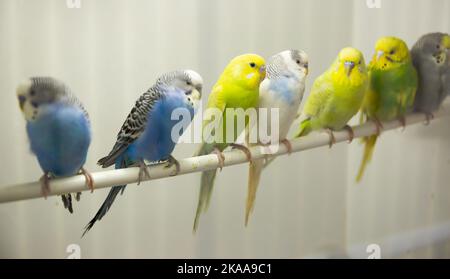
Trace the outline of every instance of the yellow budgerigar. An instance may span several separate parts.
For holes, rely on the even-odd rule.
[[[223,165],[224,159],[221,152],[229,146],[234,146],[246,152],[248,158],[251,159],[250,154],[246,148],[242,146],[234,144],[234,142],[248,123],[248,117],[243,128],[240,125],[234,125],[233,135],[229,136],[230,130],[230,122],[227,130],[227,119],[231,118],[235,124],[237,121],[237,114],[226,116],[230,113],[228,109],[242,109],[257,108],[259,97],[259,87],[261,82],[265,77],[265,60],[261,56],[254,54],[246,54],[235,57],[226,67],[213,88],[209,96],[203,124],[204,137],[209,135],[205,132],[205,128],[211,126],[218,127],[214,130],[214,134],[206,138],[200,148],[196,155],[198,156],[213,153],[217,154],[220,165]],[[209,205],[217,170],[202,171],[201,180],[201,185],[197,209],[193,228],[194,232],[197,230],[199,221],[200,214],[206,211]],[[212,125],[219,122],[218,126]],[[219,112],[219,117],[218,115],[213,112]]]
[[[383,37],[377,41],[373,58],[369,65],[369,72],[370,86],[362,106],[362,113],[368,119],[374,121],[377,125],[379,132],[381,128],[381,121],[389,121],[399,119],[405,126],[405,114],[411,111],[413,107],[415,95],[418,84],[418,78],[417,73],[412,63],[411,55],[405,42],[398,38],[394,37]],[[363,158],[357,178],[357,183],[361,180],[365,169],[372,156],[375,145],[378,135],[375,135],[364,138],[365,148]]]
[[[368,81],[368,76],[364,58],[361,52],[354,48],[348,47],[341,50],[338,56],[330,68],[315,80],[310,95],[307,100],[302,115],[303,120],[300,125],[300,128],[295,137],[299,137],[304,136],[315,130],[325,129],[330,134],[330,147],[335,141],[333,131],[345,129],[348,130],[351,139],[353,139],[353,132],[350,126],[347,125],[348,121],[359,111],[367,89]]]

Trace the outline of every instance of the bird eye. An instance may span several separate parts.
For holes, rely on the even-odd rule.
[[[388,53],[391,55],[393,55],[395,52],[395,50],[392,50]]]
[[[300,60],[296,60],[296,63],[299,64],[301,63]]]
[[[34,96],[35,94],[35,92],[32,88],[29,93],[31,95],[29,96]]]
[[[440,45],[436,45],[436,48],[439,49],[440,49]]]
[[[257,65],[253,62],[252,62],[248,64],[251,66],[249,67],[255,68],[256,66]]]
[[[190,86],[193,84],[189,81],[186,81],[186,84]]]

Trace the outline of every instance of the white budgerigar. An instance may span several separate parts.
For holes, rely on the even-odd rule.
[[[285,145],[291,152],[291,146],[286,137],[292,124],[296,118],[299,107],[302,100],[305,88],[305,80],[308,73],[308,57],[305,52],[297,50],[286,50],[275,55],[270,58],[267,65],[267,72],[265,80],[260,84],[258,118],[261,118],[263,109],[267,110],[266,119],[258,119],[258,125],[267,127],[267,131],[260,133],[262,127],[258,127],[258,144],[268,144],[270,140],[274,138]],[[253,210],[258,186],[262,170],[264,167],[264,159],[260,159],[251,161],[249,168],[248,191],[246,206],[245,224],[247,226],[250,214]],[[278,109],[278,113],[279,121],[272,122],[271,115],[272,109]],[[278,136],[272,134],[278,132]],[[274,124],[279,127],[273,127]],[[273,141],[269,143],[275,144]]]

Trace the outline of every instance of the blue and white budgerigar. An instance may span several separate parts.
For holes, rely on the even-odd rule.
[[[49,181],[50,177],[62,177],[74,175],[80,172],[85,176],[88,187],[93,191],[94,186],[92,176],[82,167],[85,163],[91,139],[90,123],[87,111],[67,86],[62,82],[50,77],[33,77],[21,83],[17,88],[17,96],[21,110],[27,122],[26,128],[32,151],[36,156],[44,174],[41,178],[43,196],[47,197],[50,192]],[[71,194],[61,195],[65,206],[72,214]],[[79,199],[79,193],[75,196]]]
[[[99,160],[98,164],[105,168],[114,165],[116,169],[138,165],[140,169],[138,183],[146,176],[149,177],[147,166],[144,161],[155,162],[167,162],[169,167],[175,165],[179,172],[179,164],[171,155],[182,131],[176,135],[171,131],[179,121],[172,119],[172,112],[177,109],[185,109],[190,117],[181,121],[191,121],[201,98],[203,80],[199,74],[191,70],[181,70],[167,73],[158,78],[154,85],[138,99],[118,133],[116,142],[110,153],[105,157]],[[113,187],[93,219],[87,224],[83,235],[91,229],[97,220],[101,220],[109,210],[117,195],[125,190],[126,184]]]
[[[259,119],[258,125],[261,125],[261,121],[266,121],[267,133],[272,139],[277,130],[279,135],[275,135],[278,142],[284,143],[291,153],[291,146],[286,137],[292,124],[296,118],[299,107],[302,100],[305,88],[305,80],[308,73],[308,57],[305,52],[297,50],[288,50],[279,53],[271,57],[268,62],[266,72],[266,77],[260,85],[259,92],[259,109],[266,109],[268,117],[264,120]],[[250,214],[253,210],[258,186],[261,174],[264,167],[264,159],[252,160],[249,165],[248,192],[246,206],[245,225],[248,224]],[[278,109],[278,123],[273,123],[278,125],[278,129],[272,128],[271,109]],[[258,134],[258,143],[263,144],[269,144],[268,139],[264,139],[262,134]],[[271,144],[276,144],[272,141]]]
[[[437,110],[443,101],[450,93],[450,35],[442,33],[430,33],[421,37],[415,44],[411,50],[413,64],[418,73],[419,82],[414,104],[415,111],[426,113],[428,119],[433,116],[433,112]]]

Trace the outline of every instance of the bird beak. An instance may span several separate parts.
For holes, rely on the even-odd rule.
[[[344,65],[346,72],[347,76],[349,77],[352,71],[355,66],[355,63],[353,62],[345,62]]]
[[[450,50],[450,35],[445,35],[447,36],[444,36],[442,43],[442,44],[445,48]]]
[[[266,74],[266,66],[264,65],[262,65],[259,70],[259,71],[261,75],[261,80],[263,80],[265,78]]]
[[[23,111],[26,99],[26,97],[21,95],[18,96],[19,104],[21,111]]]
[[[305,75],[306,77],[309,73],[309,64],[306,64],[304,65],[305,69]]]
[[[202,86],[198,86],[197,88],[196,86],[196,90],[197,90],[199,94],[198,98],[201,99],[202,93]]]
[[[377,60],[378,60],[385,54],[384,51],[378,51],[377,54]]]

